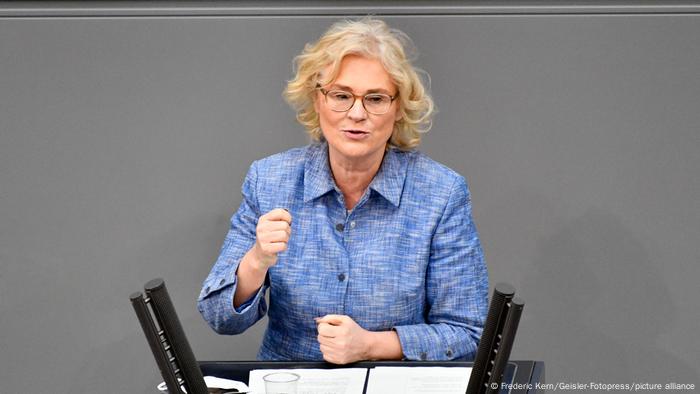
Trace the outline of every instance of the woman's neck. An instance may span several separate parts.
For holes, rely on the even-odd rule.
[[[346,209],[351,210],[357,204],[379,169],[384,155],[383,150],[380,155],[375,155],[376,157],[360,160],[344,160],[335,156],[329,152],[329,162],[334,179],[336,184],[343,194],[345,201]]]

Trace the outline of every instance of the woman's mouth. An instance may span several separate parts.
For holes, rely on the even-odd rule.
[[[364,138],[369,135],[369,132],[363,130],[353,129],[343,129],[342,131],[345,136],[350,139],[357,140],[363,139]]]

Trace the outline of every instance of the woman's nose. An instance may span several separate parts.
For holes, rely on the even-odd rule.
[[[348,117],[356,121],[362,120],[366,119],[368,115],[362,103],[362,99],[356,99],[352,107],[348,111]]]

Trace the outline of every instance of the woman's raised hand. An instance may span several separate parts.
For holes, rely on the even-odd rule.
[[[256,229],[256,242],[253,251],[259,270],[266,270],[277,262],[278,253],[286,250],[291,233],[291,228],[292,216],[286,209],[278,208],[270,211],[260,217]]]

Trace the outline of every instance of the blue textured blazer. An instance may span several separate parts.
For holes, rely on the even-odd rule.
[[[335,184],[329,165],[327,143],[318,143],[280,153],[255,162],[251,165],[242,187],[243,201],[233,217],[219,257],[205,281],[197,303],[203,317],[216,332],[223,334],[241,333],[268,313],[269,321],[257,358],[265,360],[322,360],[314,318],[330,314],[348,315],[365,329],[375,331],[396,330],[405,358],[421,360],[473,359],[486,317],[488,300],[488,276],[478,235],[472,219],[470,195],[464,177],[417,151],[387,150],[380,169],[355,207],[347,212],[342,194]],[[287,250],[279,254],[277,263],[269,269],[265,283],[254,296],[238,308],[233,307],[238,263],[255,242],[257,219],[274,208],[287,208],[292,216],[292,230]],[[269,290],[269,311],[264,294]]]

